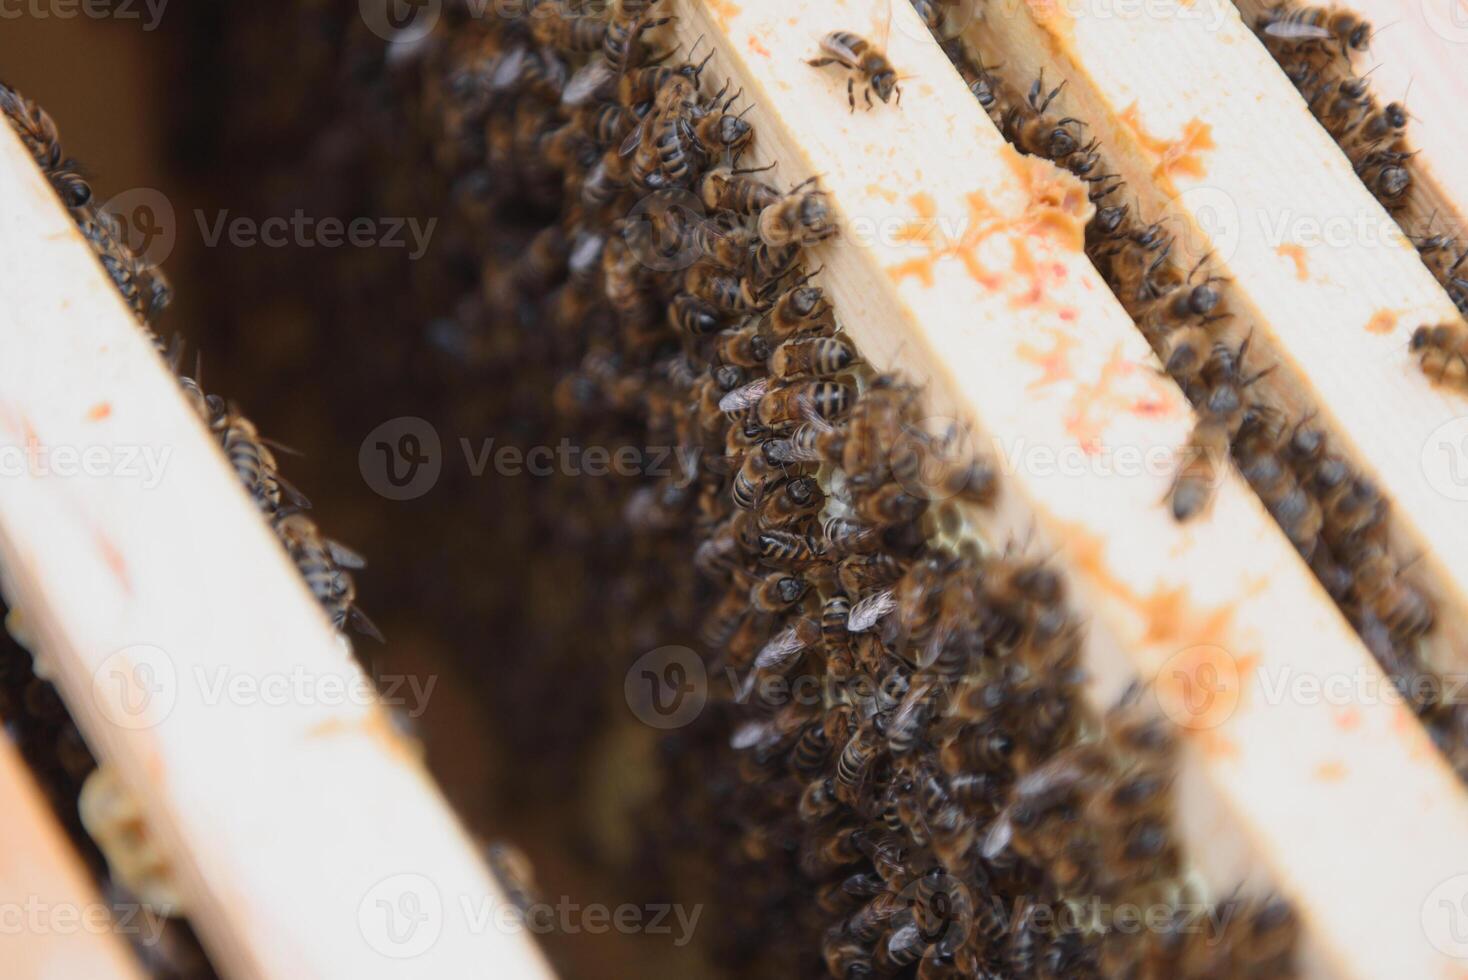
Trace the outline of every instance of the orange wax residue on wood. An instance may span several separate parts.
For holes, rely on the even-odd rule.
[[[1279,255],[1289,258],[1294,262],[1296,278],[1301,281],[1307,281],[1309,277],[1309,272],[1306,253],[1304,248],[1297,244],[1280,245],[1276,250]]]
[[[1216,730],[1201,730],[1196,733],[1197,737],[1196,741],[1206,755],[1216,758],[1237,759],[1240,754],[1237,744],[1231,739]]]
[[[1393,710],[1392,729],[1408,747],[1409,755],[1414,759],[1421,759],[1436,756],[1437,752],[1426,729],[1412,712],[1402,704],[1395,704]]]
[[[1114,417],[1120,412],[1153,417],[1170,413],[1171,402],[1164,395],[1166,380],[1154,372],[1138,372],[1136,364],[1125,357],[1119,343],[1104,365],[1096,382],[1078,384],[1064,421],[1067,433],[1074,437],[1084,452],[1094,454],[1100,450],[1102,432]],[[1148,389],[1138,394],[1134,385],[1140,379]]]
[[[400,762],[410,765],[421,766],[422,758],[414,749],[413,744],[395,729],[385,713],[380,707],[373,705],[359,719],[332,718],[319,723],[308,730],[307,736],[311,738],[325,738],[364,734]]]
[[[731,0],[705,0],[705,5],[714,16],[721,26],[727,28],[731,20],[742,13],[742,7]]]
[[[100,530],[93,528],[94,541],[105,565],[117,581],[125,593],[132,594],[132,587],[126,562],[122,554],[110,537]]]
[[[1398,321],[1398,314],[1391,310],[1384,309],[1376,312],[1368,322],[1365,329],[1370,333],[1377,334],[1388,334],[1394,330]]]
[[[1137,614],[1145,625],[1143,642],[1170,653],[1152,678],[1161,704],[1172,719],[1190,731],[1208,731],[1224,723],[1242,701],[1247,679],[1257,670],[1258,656],[1231,652],[1234,611],[1232,604],[1210,609],[1194,604],[1180,588],[1161,587],[1143,595],[1113,574],[1105,562],[1104,541],[1081,524],[1066,524],[1061,530],[1076,566],[1100,589]]]
[[[1353,706],[1347,706],[1336,709],[1332,714],[1332,720],[1336,727],[1345,732],[1356,731],[1360,726],[1362,719],[1360,710]]]
[[[1069,24],[1068,13],[1059,0],[1025,0],[1031,15],[1039,25],[1053,32]]]
[[[1202,178],[1207,174],[1200,154],[1216,147],[1211,135],[1211,126],[1195,118],[1185,124],[1181,136],[1174,140],[1165,140],[1154,137],[1146,131],[1140,119],[1138,103],[1134,102],[1117,117],[1134,133],[1141,146],[1155,158],[1153,177],[1170,188],[1173,173]]]
[[[866,189],[869,194],[880,197],[891,203],[895,203],[897,199],[897,193],[880,184],[874,183],[869,183]]]
[[[1071,379],[1071,370],[1069,360],[1070,352],[1078,342],[1076,338],[1059,330],[1047,329],[1054,341],[1048,350],[1041,350],[1027,341],[1021,342],[1015,351],[1020,358],[1041,367],[1041,376],[1027,384],[1027,390],[1033,391],[1052,384]]]
[[[936,203],[927,193],[919,192],[908,197],[918,217],[898,229],[898,240],[928,246],[928,254],[888,267],[888,275],[897,283],[910,276],[917,278],[928,288],[934,283],[934,266],[942,258],[956,258],[963,262],[970,277],[991,290],[998,288],[1002,280],[980,264],[975,253],[980,244],[1002,226],[1002,219],[995,219],[986,198],[979,191],[967,195],[968,221],[963,233],[957,241],[949,238],[939,227]]]
[[[1047,161],[1011,153],[1015,170],[1025,184],[1028,196],[1024,212],[1014,217],[999,216],[984,193],[977,190],[966,195],[967,225],[958,240],[940,230],[935,202],[924,192],[910,196],[917,218],[899,229],[898,240],[929,245],[928,254],[888,267],[889,276],[898,283],[911,275],[930,287],[937,260],[954,257],[963,262],[970,277],[990,290],[997,290],[1004,280],[979,262],[977,251],[991,236],[1008,233],[1021,237],[1036,235],[1049,238],[1078,253],[1084,248],[1085,226],[1095,209],[1082,182]],[[1043,273],[1054,266],[1064,270],[1063,264],[1035,262],[1027,244],[1015,244],[1015,272],[1026,281],[1014,300],[1015,305],[1038,304],[1044,297]]]
[[[762,44],[758,38],[754,36],[749,36],[747,43],[749,48],[755,53],[768,59],[771,55],[770,51]]]
[[[1347,772],[1345,764],[1337,760],[1330,760],[1319,764],[1315,767],[1314,774],[1317,779],[1323,782],[1339,782],[1345,779]]]
[[[109,417],[111,413],[111,404],[105,401],[98,403],[90,408],[87,414],[87,418],[91,421],[100,421]]]

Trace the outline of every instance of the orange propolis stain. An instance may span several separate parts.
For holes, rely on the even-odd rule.
[[[1384,309],[1376,312],[1368,322],[1365,328],[1369,333],[1378,334],[1389,334],[1394,330],[1398,321],[1398,314],[1391,310]]]
[[[109,402],[104,401],[98,403],[90,408],[87,414],[88,421],[100,421],[109,417],[111,413],[111,407]]]
[[[1145,625],[1143,643],[1174,651],[1160,667],[1153,681],[1160,704],[1169,716],[1185,730],[1208,733],[1215,741],[1223,737],[1213,730],[1225,722],[1242,702],[1248,680],[1258,667],[1258,657],[1252,654],[1236,654],[1231,648],[1235,610],[1232,604],[1211,608],[1195,605],[1182,588],[1161,586],[1143,595],[1115,576],[1104,562],[1104,542],[1082,525],[1067,525],[1063,530],[1077,566],[1103,591],[1135,612]],[[1204,748],[1224,750],[1221,743]],[[1223,754],[1237,754],[1231,749]]]
[[[1085,226],[1094,210],[1083,184],[1048,162],[1015,154],[1017,174],[1022,178],[1028,195],[1024,212],[1013,217],[1000,216],[982,191],[965,194],[967,219],[963,232],[956,240],[941,227],[935,201],[922,191],[909,197],[916,216],[897,231],[898,241],[928,246],[927,254],[888,267],[888,274],[897,284],[912,276],[928,287],[933,285],[936,262],[946,258],[962,261],[970,278],[992,291],[1004,285],[1004,278],[979,262],[978,249],[992,236],[1008,233],[1015,237],[1014,272],[1027,282],[1014,299],[1017,305],[1038,303],[1044,298],[1046,270],[1057,267],[1064,271],[1063,264],[1035,262],[1027,240],[1031,236],[1044,237],[1078,253],[1084,248]]]
[[[1211,126],[1195,118],[1185,124],[1181,136],[1174,140],[1163,140],[1149,134],[1141,123],[1138,103],[1134,102],[1117,117],[1135,134],[1138,141],[1156,160],[1153,171],[1153,177],[1170,185],[1173,174],[1202,178],[1206,173],[1201,154],[1216,147],[1211,134]]]
[[[761,42],[757,37],[751,35],[748,39],[747,43],[749,48],[755,53],[763,57],[767,58],[771,57],[771,53]]]
[[[1297,244],[1285,244],[1276,248],[1277,254],[1291,259],[1295,266],[1296,278],[1301,281],[1309,281],[1309,272],[1306,252],[1303,247]]]
[[[1344,763],[1337,760],[1331,760],[1321,763],[1315,767],[1315,777],[1322,782],[1340,782],[1347,776],[1348,771]]]
[[[1049,330],[1053,342],[1048,350],[1043,350],[1025,341],[1017,347],[1016,352],[1020,358],[1041,368],[1041,376],[1028,384],[1026,389],[1033,391],[1071,378],[1070,352],[1079,342],[1074,336],[1058,330]]]

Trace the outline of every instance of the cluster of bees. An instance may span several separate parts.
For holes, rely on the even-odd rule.
[[[1291,975],[1296,922],[1282,901],[1237,898],[1212,911],[1223,925],[1211,931],[1184,914],[1181,860],[1168,825],[1174,740],[1137,692],[1101,721],[1081,702],[1080,632],[1059,577],[1041,562],[936,543],[997,492],[994,469],[956,449],[957,435],[925,427],[920,389],[866,366],[807,262],[806,250],[838,234],[829,202],[815,180],[781,191],[746,164],[757,135],[736,109],[740,94],[706,79],[710,58],[651,47],[662,15],[655,0],[621,0],[597,11],[533,3],[524,17],[478,18],[454,4],[418,53],[433,156],[461,210],[486,222],[480,298],[489,350],[541,350],[570,365],[549,396],[559,419],[584,432],[624,419],[649,446],[677,446],[686,465],[629,491],[619,518],[636,539],[678,538],[692,567],[711,702],[700,718],[663,741],[664,800],[647,822],[658,829],[655,860],[704,883],[721,925],[711,941],[721,962],[768,976],[824,968],[834,976]],[[1062,926],[1048,913],[1090,897],[1171,908],[1172,925],[1149,933]],[[878,102],[896,96],[897,78],[879,48],[839,31],[823,39],[820,62],[839,65]],[[1007,125],[1038,143],[1047,100],[1037,94]],[[525,226],[536,229],[495,245],[494,223]],[[1093,153],[1075,139],[1066,154]]]
[[[1400,213],[1409,204],[1414,178],[1411,161],[1415,153],[1405,135],[1410,116],[1404,102],[1381,104],[1374,94],[1368,77],[1356,73],[1353,56],[1369,49],[1372,25],[1347,9],[1284,5],[1262,13],[1254,26],[1265,45],[1306,100],[1313,114],[1340,146],[1365,185],[1389,212]],[[1468,378],[1468,323],[1458,321],[1420,327],[1413,334],[1410,347],[1419,354],[1422,370],[1442,381],[1452,372],[1456,381]],[[1426,265],[1447,290],[1464,317],[1468,317],[1468,245],[1452,234],[1435,233],[1429,228],[1414,240]]]
[[[1388,546],[1389,505],[1373,482],[1330,449],[1328,435],[1308,417],[1291,420],[1249,390],[1272,369],[1248,366],[1249,338],[1231,336],[1227,326],[1231,318],[1221,281],[1206,273],[1206,261],[1188,269],[1174,254],[1174,238],[1159,224],[1146,225],[1127,205],[1115,199],[1123,184],[1107,172],[1098,142],[1081,142],[1084,124],[1049,110],[1056,90],[1046,93],[1042,77],[1024,96],[955,41],[943,45],[976,96],[1008,138],[1022,151],[1050,159],[1087,182],[1098,211],[1087,231],[1087,252],[1195,408],[1198,418],[1169,497],[1174,517],[1183,522],[1204,512],[1230,458],[1390,676],[1409,697],[1453,767],[1468,778],[1465,706],[1441,700],[1444,684],[1433,683],[1418,651],[1421,639],[1434,628],[1435,612],[1431,599],[1404,575]],[[1350,48],[1361,44],[1340,18],[1331,18],[1331,37]],[[1293,32],[1314,21],[1289,19]]]

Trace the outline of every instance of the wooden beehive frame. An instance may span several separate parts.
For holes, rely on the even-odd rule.
[[[1085,457],[1088,443],[1173,453],[1185,442],[1191,414],[1056,212],[1041,202],[1063,198],[1068,181],[1009,149],[908,5],[863,2],[678,3],[671,6],[685,51],[701,38],[715,50],[711,71],[744,90],[759,137],[753,165],[769,163],[784,186],[818,175],[840,211],[843,236],[813,252],[845,328],[878,369],[899,369],[929,384],[935,413],[973,424],[978,440],[1011,451],[997,513],[978,521],[991,544],[1024,541],[1065,571],[1089,620],[1087,659],[1095,702],[1105,706],[1135,676],[1176,684],[1174,677],[1225,663],[1241,669],[1243,695],[1229,718],[1187,718],[1197,730],[1182,777],[1179,824],[1196,866],[1219,896],[1245,879],[1279,888],[1299,906],[1307,926],[1307,968],[1320,975],[1382,975],[1409,962],[1425,976],[1449,961],[1423,938],[1420,906],[1449,868],[1468,867],[1468,852],[1456,842],[1466,810],[1464,794],[1408,711],[1377,696],[1335,706],[1269,699],[1261,682],[1295,673],[1371,678],[1367,685],[1386,692],[1380,672],[1245,486],[1229,478],[1210,517],[1186,528],[1175,524],[1163,504],[1171,472],[1107,476],[1094,458],[1084,474],[1045,477],[1037,456],[1013,466],[1014,452],[1030,446]],[[823,34],[836,28],[881,39],[904,80],[902,105],[847,113],[844,76],[806,66]],[[1357,825],[1335,815],[1369,812],[1374,840],[1392,853],[1363,854]],[[1372,880],[1373,901],[1362,903],[1355,881]]]
[[[0,483],[0,555],[10,604],[23,611],[32,645],[101,763],[112,767],[142,804],[149,830],[172,862],[187,913],[215,962],[230,977],[399,976],[406,962],[425,975],[545,975],[546,969],[525,930],[498,930],[500,891],[414,753],[395,732],[362,673],[234,475],[17,137],[6,128],[0,136],[0,446],[11,464]],[[282,678],[307,694],[282,699],[258,694]],[[163,466],[148,479],[137,462],[150,450]]]
[[[814,251],[839,315],[872,364],[929,383],[934,414],[962,420],[1008,461],[997,511],[972,517],[989,543],[1021,542],[1065,572],[1077,607],[1088,619],[1086,659],[1095,705],[1106,706],[1137,676],[1176,690],[1205,666],[1239,672],[1220,709],[1191,714],[1177,821],[1192,862],[1217,898],[1237,884],[1281,890],[1302,913],[1311,975],[1440,975],[1452,962],[1425,940],[1420,909],[1438,882],[1468,870],[1468,800],[1409,712],[1386,696],[1382,674],[1241,481],[1230,476],[1208,518],[1180,528],[1162,504],[1172,472],[1156,465],[1118,476],[1122,456],[1174,460],[1191,424],[1189,408],[1078,247],[1084,196],[1069,179],[1008,149],[911,10],[901,0],[670,0],[684,50],[698,40],[715,51],[710,71],[744,87],[760,137],[754,155],[786,186],[819,174],[841,216],[842,237]],[[358,907],[378,881],[406,873],[428,878],[444,900],[445,932],[415,965],[439,976],[469,967],[522,977],[545,970],[522,936],[467,935],[458,898],[496,893],[460,829],[375,707],[293,707],[261,713],[177,697],[167,717],[139,728],[97,670],[137,666],[122,650],[158,647],[176,674],[222,665],[253,673],[300,665],[348,680],[358,676],[286,558],[248,504],[22,148],[0,137],[0,338],[0,443],[13,452],[44,445],[171,446],[167,478],[147,493],[121,479],[7,477],[0,485],[0,547],[15,602],[28,613],[64,697],[98,754],[144,797],[158,834],[178,863],[191,915],[219,965],[232,976],[387,975],[397,964],[363,941]],[[843,76],[803,64],[832,28],[882,38],[903,77],[904,103],[848,114]],[[1199,0],[1224,18],[1225,30],[1183,53],[1188,64],[1230,64],[1270,93],[1295,96],[1230,10]],[[1056,62],[1047,33],[1022,5],[976,28],[1008,58]],[[1394,251],[1369,257],[1394,282],[1403,318],[1450,312],[1439,288]],[[1273,124],[1334,189],[1359,197],[1302,107]],[[1151,63],[1131,93],[1147,126],[1172,133],[1177,93]],[[1347,703],[1272,697],[1291,676],[1361,680]],[[1326,409],[1340,408],[1326,382],[1345,361],[1377,356],[1352,348],[1328,363],[1301,356],[1281,376],[1314,379]],[[1080,24],[1060,47],[1078,78],[1124,59],[1086,47]],[[1443,503],[1397,493],[1420,545]],[[1414,391],[1407,404],[1421,421],[1451,402],[1446,394]],[[1447,600],[1460,579],[1437,550],[1426,561]],[[1367,321],[1381,301],[1354,282],[1345,301]],[[1400,461],[1357,447],[1390,490]],[[1140,156],[1130,177],[1145,203],[1160,193]],[[1419,383],[1393,345],[1394,392]],[[1359,268],[1360,257],[1327,257],[1340,276]],[[1254,299],[1257,277],[1237,271],[1234,284]],[[1096,118],[1106,120],[1123,137],[1115,99]]]
[[[1208,255],[1209,271],[1226,279],[1221,285],[1239,337],[1250,333],[1259,363],[1277,367],[1257,388],[1291,418],[1313,417],[1330,434],[1332,448],[1373,479],[1393,503],[1392,548],[1437,602],[1439,624],[1425,643],[1428,663],[1455,676],[1468,667],[1468,522],[1461,520],[1461,504],[1440,487],[1444,472],[1434,444],[1468,405],[1462,392],[1434,386],[1420,371],[1407,342],[1416,326],[1456,320],[1460,314],[1391,216],[1377,203],[1229,0],[1140,5],[1127,16],[1110,16],[1078,6],[1034,8],[1019,4],[970,23],[964,36],[1003,58],[1006,69],[1026,79],[1045,67],[1052,84],[1069,83],[1056,108],[1085,120],[1147,222],[1163,220],[1179,240],[1185,263]],[[1194,133],[1192,148],[1175,155],[1162,147],[1179,146]]]
[[[100,980],[139,980],[142,976],[121,938],[120,930],[71,844],[66,839],[17,752],[12,745],[0,743],[0,798],[5,799],[5,847],[0,857],[0,908],[5,918],[0,933],[0,956],[11,976],[83,976]],[[131,917],[126,928],[141,928],[141,917]]]

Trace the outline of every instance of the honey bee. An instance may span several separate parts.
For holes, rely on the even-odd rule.
[[[803,476],[787,479],[774,484],[766,483],[759,505],[759,519],[762,527],[787,528],[819,512],[825,503],[825,496],[814,477]]]
[[[1323,526],[1324,515],[1317,501],[1302,488],[1279,452],[1279,440],[1275,434],[1256,426],[1241,434],[1236,449],[1240,470],[1297,549],[1307,561],[1311,558]]]
[[[678,293],[667,308],[668,322],[677,330],[690,336],[697,337],[705,336],[719,332],[723,326],[723,321],[720,311],[710,303],[696,295],[689,293]]]
[[[797,533],[775,529],[770,529],[759,533],[756,543],[756,553],[761,561],[774,567],[796,569],[814,564],[824,558],[824,548],[817,540]]]
[[[640,122],[635,113],[620,104],[609,102],[602,102],[581,111],[578,117],[577,128],[588,136],[601,147],[619,146]]]
[[[763,241],[774,248],[794,244],[805,246],[816,244],[838,234],[828,196],[815,185],[817,178],[811,177],[797,186],[775,203],[770,204],[759,212],[758,229]]]
[[[1311,6],[1297,6],[1291,3],[1284,3],[1260,15],[1258,26],[1268,37],[1287,43],[1309,43],[1334,40],[1340,44],[1343,55],[1367,50],[1372,32],[1370,24],[1350,10]]]
[[[1363,182],[1383,206],[1390,210],[1395,210],[1405,205],[1407,194],[1413,183],[1412,173],[1405,165],[1413,154],[1392,149],[1371,151],[1356,162],[1355,170]]]
[[[1184,451],[1185,461],[1176,476],[1168,495],[1174,519],[1180,522],[1186,522],[1202,513],[1212,498],[1213,491],[1223,478],[1223,468],[1229,455],[1230,435],[1226,423],[1217,419],[1204,419],[1194,427]]]
[[[729,364],[747,368],[763,368],[771,356],[770,347],[755,323],[738,330],[726,331],[719,336],[718,353],[720,358]]]
[[[736,507],[746,511],[754,510],[764,499],[767,482],[779,471],[761,446],[746,453],[734,477],[731,487],[731,497]],[[773,509],[778,512],[778,504]]]
[[[746,175],[760,171],[716,168],[705,173],[699,182],[699,195],[705,206],[714,211],[729,211],[748,216],[757,215],[782,200],[782,196],[778,190],[751,178]]]
[[[620,75],[647,56],[641,50],[641,36],[647,31],[670,22],[672,17],[650,19],[642,12],[631,14],[624,12],[619,15],[613,15],[608,22],[603,38],[602,51],[607,65]]]
[[[810,66],[821,68],[835,64],[848,70],[847,86],[850,111],[855,109],[855,84],[859,80],[863,83],[865,99],[869,110],[873,105],[872,96],[874,92],[885,105],[896,93],[898,105],[902,99],[897,73],[884,54],[876,45],[853,33],[845,31],[834,31],[825,35],[820,42],[822,56],[806,61]]]
[[[863,522],[884,528],[917,520],[928,508],[930,501],[925,497],[920,497],[907,492],[899,483],[884,484],[875,491],[864,494],[856,500],[855,510],[857,517]]]
[[[846,341],[837,337],[817,337],[787,340],[776,349],[770,362],[771,375],[779,379],[790,379],[807,375],[825,377],[839,373],[850,367],[856,361],[856,352]]]
[[[822,528],[828,551],[838,555],[861,554],[869,554],[881,545],[880,536],[876,529],[845,517],[831,516],[824,522]]]
[[[1367,610],[1396,636],[1408,639],[1415,639],[1431,631],[1435,623],[1435,612],[1432,602],[1420,591],[1403,580],[1395,562],[1383,546],[1373,544],[1364,549],[1364,553],[1354,561],[1352,569],[1354,578],[1352,597],[1355,603]]]
[[[300,509],[309,505],[304,497],[278,474],[276,459],[252,423],[231,407],[222,416],[217,418],[214,426],[226,457],[234,469],[238,479],[257,506],[266,514],[273,514],[280,509],[283,500]]]
[[[826,300],[823,290],[819,287],[800,284],[792,287],[779,296],[771,308],[764,324],[771,341],[778,344],[804,334],[817,334],[828,335],[835,330],[834,314],[830,303]]]
[[[730,114],[727,110],[738,95],[736,92],[721,111],[708,111],[697,114],[690,123],[686,118],[683,123],[689,130],[692,142],[706,158],[713,158],[722,153],[728,153],[731,164],[737,164],[739,158],[751,145],[754,139],[754,129],[743,117],[748,108],[739,114]]]
[[[757,309],[760,302],[748,280],[728,274],[711,263],[699,262],[690,267],[685,274],[684,284],[687,292],[709,304],[722,314],[735,314],[748,313]]]
[[[531,4],[530,15],[532,35],[538,44],[557,48],[570,52],[591,52],[602,48],[606,42],[608,19],[588,14],[575,14],[567,12],[557,0],[539,0]]]
[[[1419,355],[1422,371],[1430,375],[1435,369],[1439,383],[1445,379],[1450,368],[1459,367],[1468,375],[1468,323],[1457,321],[1415,328],[1410,340],[1410,349]]]
[[[349,623],[360,632],[382,642],[382,636],[373,623],[355,605],[355,583],[347,569],[365,568],[365,560],[346,547],[322,535],[314,523],[298,512],[276,517],[274,528],[283,545],[297,565],[307,585],[326,611],[334,627],[340,631]]]
[[[772,428],[786,426],[814,418],[828,423],[836,421],[847,414],[856,398],[855,391],[850,386],[830,381],[812,380],[794,382],[770,388],[759,401],[758,416],[762,425]]]
[[[722,269],[741,273],[750,265],[754,246],[760,241],[753,230],[729,220],[727,215],[722,214],[714,218],[706,219],[696,224],[693,229],[693,240],[705,258]]]
[[[772,459],[782,463],[815,463],[828,462],[839,465],[843,454],[846,431],[842,426],[829,424],[820,419],[813,419],[795,428],[787,438],[778,438],[770,441],[768,450]]]

